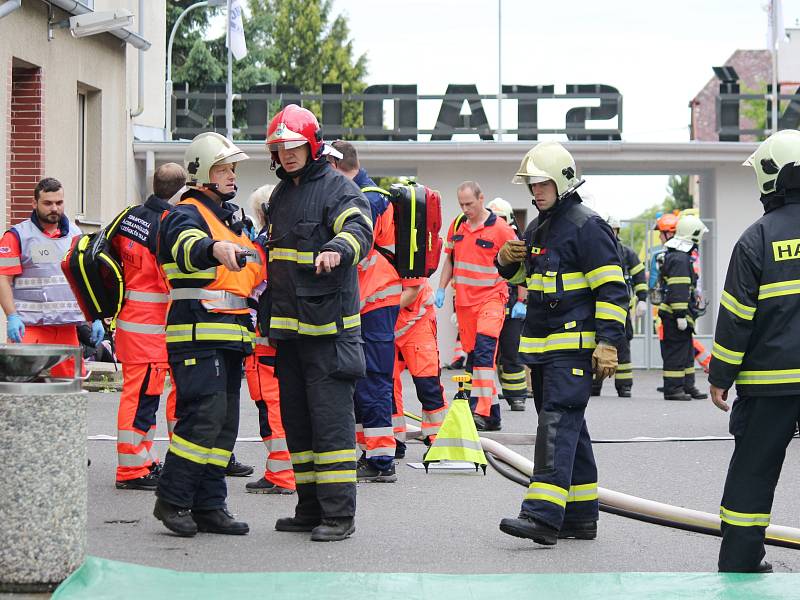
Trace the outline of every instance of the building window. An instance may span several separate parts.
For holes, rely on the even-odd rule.
[[[99,225],[101,216],[100,198],[101,194],[102,162],[101,111],[101,91],[78,82],[76,114],[77,122],[76,141],[76,176],[76,221],[80,224]]]

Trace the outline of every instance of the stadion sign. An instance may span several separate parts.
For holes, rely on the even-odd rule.
[[[343,93],[341,84],[323,84],[321,94],[302,93],[296,86],[285,84],[258,85],[234,97],[234,111],[240,137],[247,139],[263,139],[268,120],[279,108],[291,103],[302,105],[313,102],[319,114],[326,138],[407,141],[417,141],[420,135],[430,135],[431,141],[451,140],[454,135],[477,134],[481,140],[493,140],[498,132],[489,126],[483,102],[516,102],[517,128],[502,129],[502,134],[513,134],[520,140],[537,140],[539,134],[565,134],[569,140],[620,140],[622,128],[622,96],[615,87],[603,84],[567,84],[565,94],[555,94],[555,85],[502,85],[502,95],[480,95],[475,84],[449,84],[444,95],[419,95],[415,84],[386,84],[369,86],[361,94]],[[212,84],[199,91],[176,90],[173,96],[173,138],[189,138],[209,129],[225,132],[225,84]],[[566,109],[564,128],[542,128],[539,124],[539,102],[551,100],[584,100],[590,105]],[[420,102],[439,102],[438,115],[433,129],[421,129],[418,123],[418,109]],[[355,128],[345,127],[343,117],[345,111],[360,110],[363,117],[363,126]],[[608,128],[589,127],[593,121],[608,121],[616,118],[616,126]],[[391,105],[392,119],[386,124],[386,101]],[[465,103],[469,106],[469,114],[462,110]]]

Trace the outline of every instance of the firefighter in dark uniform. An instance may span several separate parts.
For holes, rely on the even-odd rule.
[[[239,208],[229,202],[236,193],[236,163],[249,157],[224,137],[215,133],[203,133],[194,138],[185,152],[185,164],[190,180],[187,184],[190,188],[162,222],[159,234],[158,258],[169,284],[171,304],[167,316],[166,339],[169,362],[177,392],[176,405],[177,420],[156,492],[158,497],[153,514],[169,529],[182,536],[193,536],[198,531],[227,534],[247,534],[249,526],[233,519],[226,506],[225,470],[230,461],[239,423],[239,396],[244,356],[252,352],[255,339],[247,299],[250,294],[265,278],[264,265],[248,236],[242,233],[243,223],[236,220]]]
[[[294,517],[278,518],[275,527],[278,531],[309,532],[313,541],[338,541],[346,538],[355,530],[356,468],[354,401],[355,381],[365,375],[365,360],[360,332],[360,309],[357,264],[370,250],[373,238],[370,204],[353,181],[332,168],[325,155],[333,150],[323,143],[318,121],[310,111],[290,104],[274,117],[268,127],[267,143],[281,181],[272,193],[268,214],[269,277],[267,290],[269,322],[268,337],[277,344],[276,375],[279,380],[281,412],[295,474],[298,499]]]
[[[800,246],[797,233],[800,220],[800,131],[784,130],[770,136],[744,164],[754,168],[765,214],[743,233],[733,250],[722,295],[714,339],[709,377],[712,402],[720,409],[728,411],[728,389],[736,382],[737,396],[730,417],[730,433],[735,437],[735,446],[728,470],[720,511],[722,538],[718,566],[724,572],[772,572],[772,566],[765,560],[765,529],[769,524],[773,498],[787,447],[800,420],[800,308]]]
[[[508,283],[509,297],[505,310],[505,318],[498,342],[498,355],[497,360],[499,375],[503,396],[512,411],[524,411],[528,391],[528,387],[525,369],[519,357],[519,341],[526,313],[527,291],[524,287]],[[507,222],[520,238],[520,233],[516,223],[511,205],[505,200],[501,198],[496,198],[486,206]]]
[[[617,241],[617,248],[630,299],[630,309],[635,311],[636,317],[643,317],[647,310],[647,287],[644,264],[633,249],[626,245],[619,239],[620,223],[619,219],[614,216],[608,216],[607,222],[614,233]],[[614,379],[618,397],[631,397],[631,392],[633,381],[630,342],[633,338],[634,332],[629,310],[626,320],[625,331],[625,337],[618,347],[618,364]],[[603,380],[594,380],[592,388],[592,396],[600,396],[602,388]]]
[[[693,265],[693,255],[707,229],[698,217],[690,214],[681,216],[677,223],[675,236],[664,243],[666,250],[659,276],[665,292],[658,311],[663,327],[663,338],[660,342],[663,366],[663,392],[665,400],[679,400],[704,399],[709,397],[695,386],[693,334],[698,307],[698,300],[695,293],[698,277]]]
[[[598,515],[597,472],[584,414],[590,395],[593,376],[600,379],[612,376],[617,366],[617,347],[623,338],[629,299],[612,230],[602,218],[584,206],[575,190],[580,183],[572,155],[558,143],[546,140],[527,152],[513,182],[528,184],[540,215],[527,226],[523,241],[509,241],[500,249],[496,261],[500,274],[513,283],[527,282],[528,294],[527,312],[520,342],[521,359],[530,366],[538,422],[532,478],[518,517],[502,519],[499,527],[504,533],[554,546],[559,538],[595,539]]]

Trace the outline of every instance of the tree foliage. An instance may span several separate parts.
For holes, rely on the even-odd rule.
[[[682,210],[693,207],[694,200],[689,191],[689,176],[671,175],[668,180],[667,187],[668,194],[663,203],[663,210],[670,211],[675,209]]]
[[[363,92],[367,70],[367,60],[365,54],[355,58],[346,17],[339,15],[332,19],[332,0],[249,0],[244,22],[248,53],[245,58],[233,64],[233,88],[235,93],[242,93],[257,84],[278,82],[295,85],[304,93],[321,93],[323,83],[340,82],[345,93]],[[209,8],[192,10],[179,28],[173,52],[174,81],[188,83],[190,90],[198,91],[210,83],[224,83],[227,69],[227,54],[224,35],[211,41],[203,39],[208,27]],[[361,102],[344,102],[344,127],[359,127],[362,122]],[[167,14],[168,32],[181,10],[192,2],[169,0]],[[305,106],[321,117],[320,102],[307,102]],[[244,115],[237,110],[237,124],[241,125]],[[270,105],[270,115],[279,108]]]
[[[208,26],[210,18],[219,13],[220,9],[212,7],[202,7],[188,12],[178,27],[173,44],[172,54],[173,72],[185,64],[190,53],[197,40],[201,40]],[[196,0],[168,0],[166,4],[166,30],[167,42],[177,19],[185,9],[196,2]],[[178,81],[186,81],[182,79]]]

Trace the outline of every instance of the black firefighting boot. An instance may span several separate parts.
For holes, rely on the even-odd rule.
[[[584,522],[566,523],[564,524],[558,534],[558,539],[564,539],[571,538],[583,540],[594,540],[597,536],[597,521],[582,521]]]
[[[686,390],[686,392],[692,399],[703,400],[708,398],[708,394],[703,392],[696,387],[693,387]]]
[[[275,524],[275,528],[277,531],[288,532],[311,532],[318,526],[321,524],[321,518],[290,517],[278,518]]]
[[[192,510],[192,517],[196,524],[199,531],[203,532],[232,535],[246,535],[249,531],[249,527],[247,523],[235,520],[230,512],[225,508],[208,510]]]
[[[682,388],[678,388],[670,390],[664,389],[664,399],[672,401],[691,401],[691,396],[685,393]]]
[[[531,539],[535,542],[544,545],[556,545],[559,535],[557,530],[535,519],[526,513],[521,512],[517,518],[506,518],[502,519],[499,526],[500,530],[507,534],[517,537]]]
[[[762,560],[756,568],[751,571],[718,571],[721,572],[746,572],[760,574],[771,574],[774,572],[772,564],[765,560]]]
[[[153,512],[153,515],[162,522],[170,530],[182,537],[192,537],[196,535],[198,528],[192,517],[189,509],[178,507],[159,498],[157,498]]]
[[[510,407],[510,411],[525,411],[525,403],[526,397],[513,397],[508,400]]]
[[[491,419],[488,417],[483,416],[476,413],[472,414],[477,431],[500,431],[502,427],[500,423],[495,419]]]
[[[339,517],[337,518],[323,518],[321,524],[314,528],[311,534],[311,540],[324,542],[335,541],[340,541],[345,539],[355,532],[354,517]]]
[[[396,440],[396,447],[395,454],[394,458],[399,460],[405,458],[407,448],[405,443],[399,440]]]

